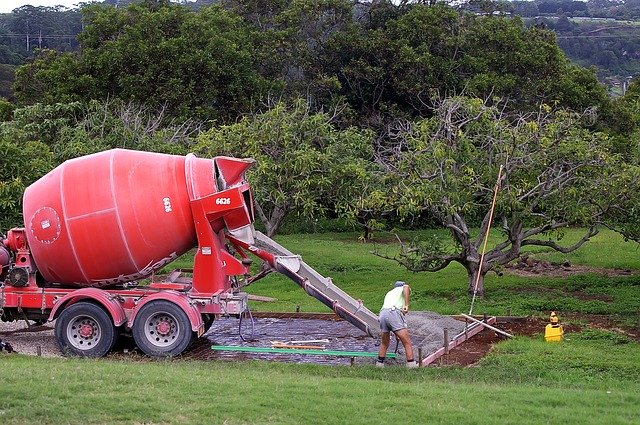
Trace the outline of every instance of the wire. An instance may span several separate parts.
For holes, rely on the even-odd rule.
[[[242,331],[242,326],[244,314],[243,312],[240,316],[238,332],[241,339],[246,342],[248,341],[252,341],[254,339],[255,327],[255,323],[250,308],[247,306],[246,312],[247,310],[249,317],[251,321],[251,337],[247,339],[243,336]]]

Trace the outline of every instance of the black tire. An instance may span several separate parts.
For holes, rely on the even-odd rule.
[[[155,357],[167,357],[178,356],[189,347],[195,335],[191,328],[191,324],[185,312],[174,303],[163,300],[154,300],[143,306],[136,316],[132,331],[135,343],[145,354]]]
[[[64,355],[87,357],[101,357],[110,351],[117,341],[117,333],[111,317],[100,305],[83,301],[71,305],[63,310],[57,319],[55,327],[55,338],[58,345]]]

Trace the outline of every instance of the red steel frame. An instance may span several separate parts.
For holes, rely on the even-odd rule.
[[[25,287],[0,286],[0,310],[14,308],[26,318],[30,315],[35,318],[34,312],[39,311],[41,317],[46,317],[50,320],[54,320],[66,306],[85,299],[94,300],[107,310],[116,326],[125,325],[131,329],[139,309],[148,302],[157,299],[169,300],[180,306],[188,316],[193,330],[200,336],[204,331],[202,314],[221,314],[240,315],[246,308],[246,294],[233,294],[232,277],[236,275],[249,275],[249,267],[231,255],[226,249],[224,230],[228,222],[252,224],[252,205],[247,205],[243,193],[249,191],[249,185],[245,183],[190,202],[198,243],[191,283],[153,282],[147,286],[124,289],[72,288],[61,286],[39,287],[33,273],[29,273],[29,281]],[[11,229],[4,244],[16,253],[15,263],[31,271],[35,268],[24,234],[25,229]]]

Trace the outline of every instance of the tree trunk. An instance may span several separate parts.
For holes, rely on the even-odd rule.
[[[271,215],[268,221],[264,223],[267,231],[267,235],[270,239],[275,235],[281,224],[288,212],[286,208],[281,208],[276,205],[273,210]]]
[[[273,237],[276,233],[279,227],[283,220],[286,216],[288,212],[288,208],[286,206],[282,206],[276,205],[267,217],[267,212],[256,202],[254,206],[255,211],[265,227],[266,233],[269,238]]]
[[[483,273],[477,269],[470,270],[472,269],[467,269],[468,275],[468,292],[470,296],[473,296],[475,290],[476,296],[480,297],[484,297],[484,279],[487,272]],[[477,288],[476,285],[476,280],[477,282]]]

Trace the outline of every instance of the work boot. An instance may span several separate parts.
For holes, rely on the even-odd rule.
[[[407,362],[406,365],[407,368],[418,368],[418,363],[415,361],[410,361],[412,362]]]
[[[384,368],[385,366],[384,362],[382,362],[376,361],[376,367],[380,368]]]

